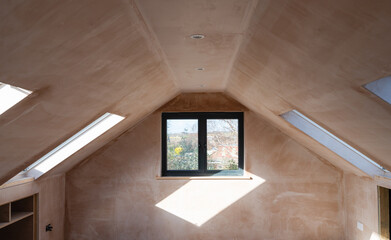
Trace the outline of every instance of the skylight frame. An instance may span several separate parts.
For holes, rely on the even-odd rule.
[[[36,179],[38,178],[62,162],[67,159],[80,150],[99,137],[105,133],[124,119],[124,117],[114,114],[110,113],[106,113],[91,123],[71,137],[43,156],[20,173],[28,177],[33,177]],[[61,150],[65,151],[65,157],[58,159],[62,159],[49,163],[51,156],[56,160],[56,154],[61,154]],[[72,147],[72,143],[78,140],[85,141],[83,145],[68,150],[68,153],[66,149]],[[41,171],[36,170],[40,165],[45,163],[49,166],[47,170]],[[95,129],[99,132],[95,135],[88,136],[87,134]],[[97,129],[100,124],[105,124],[105,123],[109,124],[102,129]],[[106,122],[110,120],[112,122]],[[81,138],[85,137],[85,139]]]
[[[389,177],[390,172],[380,165],[368,157],[333,134],[327,130],[298,111],[294,109],[280,115],[281,117],[311,138],[318,142],[339,156],[352,164],[357,167],[364,172],[373,177],[376,176],[382,176]]]

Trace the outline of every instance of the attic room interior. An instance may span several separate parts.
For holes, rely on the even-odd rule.
[[[340,239],[379,240],[390,239],[391,131],[391,1],[385,0],[165,0],[96,0],[92,1],[50,0],[1,1],[0,15],[0,240],[22,240],[235,239]]]

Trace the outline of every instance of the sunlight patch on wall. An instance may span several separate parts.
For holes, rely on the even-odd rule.
[[[369,240],[381,240],[381,236],[377,233],[376,232],[372,232],[371,236]]]
[[[24,170],[24,174],[28,177],[32,177],[37,178],[39,177],[63,161],[95,139],[117,124],[125,118],[115,114],[110,113],[106,113],[70,138],[48,153],[38,160],[33,164]]]
[[[199,227],[228,207],[246,195],[265,182],[265,180],[252,174],[252,180],[191,180],[173,193],[155,205],[155,206],[166,211]]]
[[[0,82],[0,115],[15,105],[26,97],[33,92],[24,89],[6,84]]]

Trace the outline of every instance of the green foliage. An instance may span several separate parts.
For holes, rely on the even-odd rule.
[[[180,137],[180,141],[173,141],[167,140],[167,166],[169,170],[198,170],[198,142],[196,134],[190,134],[185,132],[177,136],[168,136],[169,139],[171,137],[176,138]],[[182,151],[176,151],[174,150],[179,147],[182,148]],[[176,153],[179,152],[179,154]]]
[[[213,162],[213,160],[210,160],[208,163],[208,170],[238,170],[238,164],[232,159],[227,160],[227,162],[229,163],[221,165],[221,162]]]
[[[229,160],[229,165],[228,169],[231,170],[238,170],[238,166],[237,162],[236,162],[232,159]]]

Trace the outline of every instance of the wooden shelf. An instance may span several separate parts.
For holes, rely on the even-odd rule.
[[[7,222],[0,222],[0,229],[5,227],[18,221],[33,215],[35,213],[31,212],[15,212],[11,214],[11,221]]]
[[[37,239],[36,232],[36,218],[37,216],[36,211],[37,195],[33,195],[28,197],[10,202],[0,206],[0,239],[25,240],[32,240]]]

